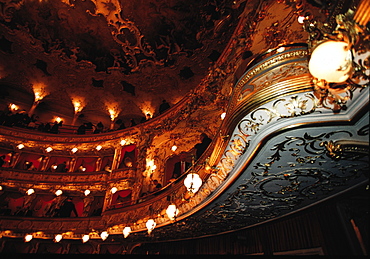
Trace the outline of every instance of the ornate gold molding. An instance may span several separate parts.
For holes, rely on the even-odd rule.
[[[329,140],[331,141],[325,141],[319,144],[322,146],[326,148],[328,156],[335,160],[348,159],[353,158],[357,156],[368,155],[369,153],[369,144],[368,142],[364,142],[345,140],[341,140],[335,141]]]

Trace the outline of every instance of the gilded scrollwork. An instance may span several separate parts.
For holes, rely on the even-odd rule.
[[[246,91],[244,87],[250,88],[252,84],[258,88],[265,87],[275,83],[279,80],[285,80],[289,77],[294,76],[305,74],[308,72],[307,67],[305,64],[306,60],[297,61],[306,57],[307,57],[308,53],[307,49],[300,50],[292,50],[273,57],[250,70],[242,77],[238,83],[235,88],[235,93],[242,93]],[[288,64],[283,67],[279,67],[277,71],[270,75],[265,72],[273,69],[271,68],[278,67],[279,63],[287,60],[297,60],[296,63]],[[246,94],[240,94],[237,100],[239,102],[246,97]],[[258,75],[263,76],[258,80]],[[252,91],[258,90],[253,87]],[[254,77],[256,82],[253,82]]]
[[[315,201],[321,195],[329,195],[338,189],[345,188],[349,181],[355,182],[360,179],[364,179],[368,165],[368,146],[365,142],[324,140],[338,137],[348,139],[354,136],[352,132],[344,130],[339,130],[313,135],[306,133],[301,136],[291,136],[271,146],[270,155],[263,158],[253,166],[254,170],[250,169],[249,178],[244,179],[234,192],[230,194],[226,201],[210,210],[205,219],[222,222],[225,217],[236,221],[240,220],[248,224],[254,224],[260,221],[277,217],[282,213],[304,205],[311,201]],[[343,167],[327,159],[329,157],[335,160],[342,159],[350,161]],[[285,164],[283,157],[296,156],[296,164],[289,163]],[[324,169],[326,163],[338,169],[330,171]],[[353,152],[357,156],[342,156],[345,149],[348,153]],[[281,172],[275,172],[279,167]],[[244,212],[239,214],[235,216],[237,212]]]
[[[269,124],[278,120],[300,116],[313,113],[316,111],[316,102],[314,96],[308,93],[307,94],[295,95],[274,101],[269,105],[257,109],[246,116],[237,124],[237,131],[233,134],[233,138],[230,141],[228,147],[220,161],[220,167],[231,169],[239,157],[247,150],[250,141],[258,132]]]
[[[20,8],[23,3],[23,0],[13,1],[15,0],[5,0],[0,2],[0,18],[5,21],[7,22],[11,22],[11,20],[15,11],[16,10]]]

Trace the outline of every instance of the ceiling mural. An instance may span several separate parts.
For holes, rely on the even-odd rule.
[[[67,125],[73,114],[72,100],[82,100],[83,107],[80,118],[96,123],[100,120],[109,121],[109,109],[112,103],[116,103],[118,117],[128,122],[132,118],[138,120],[148,112],[152,115],[158,115],[158,108],[164,98],[173,106],[200,83],[200,79],[205,76],[210,65],[215,62],[222,52],[228,40],[220,41],[221,37],[230,37],[240,10],[234,7],[231,1],[131,1],[31,1],[6,1],[1,4],[0,16],[1,76],[2,94],[14,99],[15,95],[27,111],[33,101],[32,88],[39,87],[46,92],[36,111],[50,110],[68,117]]]

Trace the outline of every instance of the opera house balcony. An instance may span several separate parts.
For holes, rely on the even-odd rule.
[[[112,245],[110,249],[128,254],[141,245],[181,241],[191,241],[254,228],[286,218],[334,199],[353,190],[368,190],[369,148],[369,65],[361,55],[369,55],[368,32],[360,30],[359,17],[355,21],[335,20],[339,23],[328,40],[329,33],[316,34],[321,29],[328,30],[327,26],[311,21],[313,15],[303,12],[303,7],[290,1],[235,1],[241,9],[229,42],[197,87],[188,92],[170,108],[136,125],[114,129],[118,114],[113,110],[106,111],[107,121],[111,123],[109,130],[97,133],[90,129],[80,134],[74,122],[83,119],[78,111],[79,105],[73,104],[73,116],[68,117],[72,125],[61,125],[57,134],[6,123],[2,117],[0,129],[0,251],[12,251],[20,244],[23,253],[77,253],[100,254],[105,243]],[[367,253],[363,245],[369,240],[355,217],[350,218],[339,205],[335,210],[352,232],[363,253]],[[301,235],[303,245],[321,253],[326,229],[319,228]],[[330,43],[338,62],[333,68],[320,59],[330,52],[326,49],[316,56],[315,52],[323,41]],[[272,241],[256,238],[253,250],[242,250],[244,254],[272,253]],[[364,41],[350,41],[343,31],[351,21],[358,24],[348,31]],[[279,31],[274,13],[280,11],[279,15],[284,18],[286,33]],[[110,75],[124,74],[123,67],[110,68],[105,74]],[[27,114],[32,114],[39,104],[36,97]],[[301,228],[310,228],[311,224],[292,222]],[[248,244],[238,236],[230,242]],[[76,69],[81,73],[89,66],[85,63]],[[230,19],[228,14],[217,26],[221,26]],[[324,15],[321,8],[314,9],[318,15]],[[273,235],[266,230],[260,236]],[[144,67],[147,74],[154,68]],[[118,15],[104,16],[113,20]],[[276,238],[283,236],[285,232],[279,232]],[[275,247],[280,253],[285,249]]]

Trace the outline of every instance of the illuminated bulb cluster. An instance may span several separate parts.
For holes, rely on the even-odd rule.
[[[195,193],[198,191],[202,184],[202,181],[198,174],[193,173],[189,173],[185,179],[184,182],[184,184],[189,192],[194,193]]]
[[[10,104],[9,107],[11,111],[16,111],[20,108],[18,106],[14,104]]]

